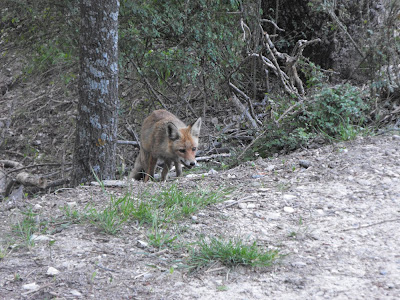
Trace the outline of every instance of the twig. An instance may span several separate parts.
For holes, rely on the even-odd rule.
[[[197,161],[206,161],[210,160],[214,158],[221,157],[229,157],[232,155],[229,153],[221,153],[219,154],[212,154],[207,156],[197,157],[196,158]]]
[[[99,264],[95,264],[95,266],[107,271],[118,273],[118,271],[105,267],[104,267]]]
[[[267,130],[265,130],[257,136],[244,150],[237,158],[237,159],[239,162],[242,157],[253,144],[266,133]]]
[[[361,229],[378,225],[391,222],[396,222],[400,221],[400,218],[396,218],[396,219],[385,220],[378,222],[365,225],[363,225],[353,228],[354,227],[344,229],[342,230],[343,232],[346,231]]]
[[[140,75],[143,79],[148,87],[150,91],[156,98],[165,109],[167,108],[165,104],[161,98],[159,97],[157,93],[154,89],[149,81],[142,73],[139,67],[133,59],[130,60],[137,70]]]
[[[354,46],[357,51],[361,56],[363,59],[365,56],[358,46],[357,44],[348,32],[346,28],[336,15],[331,7],[325,6],[325,8],[332,19],[336,22],[339,27],[346,35]]]
[[[135,141],[134,141],[119,140],[118,139],[117,144],[132,145],[135,146],[139,146],[139,143]]]
[[[243,96],[246,100],[250,109],[250,113],[252,117],[258,124],[258,125],[262,125],[262,122],[258,120],[255,114],[254,110],[250,97],[248,96],[242,91],[233,84],[230,82],[229,81],[229,85],[237,92]]]
[[[253,196],[247,196],[247,197],[240,199],[232,203],[226,205],[225,208],[233,206],[240,203],[251,202],[256,202],[259,200],[251,199]]]

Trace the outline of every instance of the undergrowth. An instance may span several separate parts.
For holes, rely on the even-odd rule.
[[[248,152],[246,159],[253,159],[256,153],[262,157],[266,157],[279,152],[287,153],[310,143],[316,139],[324,141],[342,141],[354,139],[357,135],[368,133],[369,115],[372,109],[372,104],[365,92],[354,86],[348,84],[332,86],[324,83],[323,77],[318,70],[318,67],[314,66],[308,81],[310,90],[310,93],[304,101],[300,103],[296,103],[289,99],[279,99],[275,102],[271,100],[271,104],[270,108],[273,112],[274,117],[267,121],[264,125],[264,135],[259,138]],[[290,113],[284,114],[290,109]]]

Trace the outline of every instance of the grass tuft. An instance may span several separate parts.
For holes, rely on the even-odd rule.
[[[196,243],[197,249],[192,251],[189,261],[189,265],[191,269],[199,269],[207,266],[215,262],[219,262],[226,266],[231,267],[242,265],[247,266],[258,267],[269,266],[277,259],[281,257],[281,256],[277,250],[264,250],[254,242],[250,244],[245,244],[241,238],[227,239],[213,237],[207,241],[203,239]]]

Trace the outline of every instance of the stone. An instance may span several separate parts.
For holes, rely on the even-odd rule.
[[[247,208],[247,204],[245,203],[239,203],[238,206],[240,209],[246,209]]]
[[[75,290],[71,290],[70,293],[75,296],[80,297],[83,295],[78,291],[74,289]]]
[[[39,285],[37,285],[34,281],[33,283],[29,283],[29,284],[22,285],[22,288],[26,290],[33,291],[39,289]]]
[[[307,169],[308,168],[311,166],[311,162],[308,160],[299,160],[299,165],[302,167]]]
[[[285,194],[284,196],[283,194],[283,200],[288,201],[293,200],[297,198],[297,196],[289,194]]]
[[[293,213],[295,211],[294,208],[290,207],[284,207],[284,211],[287,213]]]
[[[57,275],[61,272],[60,271],[53,267],[49,267],[46,273],[46,275],[52,276]]]

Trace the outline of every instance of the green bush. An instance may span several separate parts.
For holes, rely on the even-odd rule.
[[[321,89],[319,93],[314,94],[304,107],[305,112],[301,119],[308,125],[316,131],[322,133],[326,136],[333,138],[338,138],[343,137],[343,130],[352,128],[355,126],[361,126],[365,124],[368,118],[368,111],[370,107],[369,103],[365,99],[359,89],[348,84],[331,87],[325,87]]]

